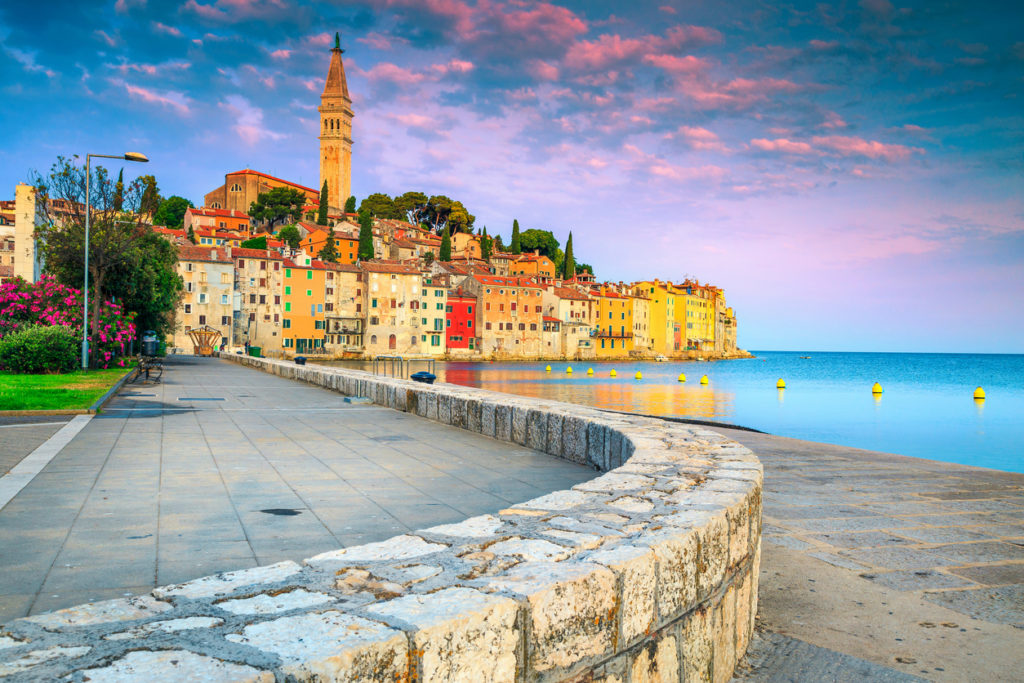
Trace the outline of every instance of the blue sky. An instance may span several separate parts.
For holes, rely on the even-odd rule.
[[[182,194],[197,203],[231,171],[249,167],[317,186],[317,111],[334,31],[341,30],[354,112],[353,192],[357,195],[415,189],[459,198],[489,231],[508,235],[513,217],[524,227],[551,229],[563,242],[571,228],[577,257],[594,265],[599,277],[614,280],[693,277],[722,286],[738,314],[742,346],[769,349],[1024,352],[1024,11],[1019,3],[915,2],[666,2],[662,3],[405,0],[306,4],[287,0],[119,0],[112,2],[5,3],[0,9],[0,58],[5,106],[0,109],[0,185],[8,198],[32,170],[45,170],[58,155],[144,151],[153,163],[125,166],[126,174],[154,173],[164,194]]]

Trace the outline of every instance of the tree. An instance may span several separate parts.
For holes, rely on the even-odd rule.
[[[358,260],[369,260],[375,258],[372,229],[372,217],[369,211],[361,209],[359,213],[359,221],[360,227],[358,253]]]
[[[521,254],[522,252],[521,240],[519,224],[517,219],[514,218],[511,242],[509,249],[510,253],[515,254]]]
[[[319,204],[316,221],[318,225],[326,226],[328,223],[328,188],[327,181],[325,180],[322,187],[320,195]]]
[[[519,236],[519,240],[521,251],[528,252],[538,251],[549,258],[553,261],[561,262],[561,252],[559,248],[560,244],[550,231],[535,229],[530,229],[522,232]]]
[[[337,263],[339,255],[335,241],[333,230],[329,227],[327,231],[328,235],[324,245],[319,252],[318,257],[321,261],[333,263]]]
[[[261,222],[266,222],[271,232],[275,224],[289,217],[293,218],[300,217],[306,200],[305,195],[301,192],[292,188],[276,187],[265,193],[261,193],[257,196],[257,200],[251,204],[249,211],[250,216]]]
[[[267,237],[265,234],[239,243],[241,248],[265,250],[267,249]]]
[[[451,261],[452,253],[451,237],[448,229],[443,229],[442,238],[439,255],[439,260],[443,262],[447,262]]]
[[[356,206],[357,202],[356,197],[353,195],[346,200],[344,208],[344,213],[356,213]]]
[[[488,263],[491,257],[493,245],[493,241],[487,234],[486,227],[484,227],[480,239],[481,258]]]
[[[580,262],[575,264],[575,271],[578,275],[578,273],[586,272],[592,275],[594,274],[593,267],[587,264]]]
[[[160,194],[156,179],[153,175],[146,175],[138,177],[137,181],[141,182],[143,189],[141,197],[138,203],[138,210],[140,214],[154,215],[159,206],[163,200]]]
[[[496,235],[493,241],[492,254],[495,252],[499,252],[504,253],[505,249],[501,235]]]
[[[198,242],[197,241],[193,226],[190,225],[188,229],[187,236],[188,240],[194,245]]]
[[[452,204],[448,219],[448,227],[456,232],[471,233],[473,224],[476,217],[469,213],[461,202],[455,200]]]
[[[113,207],[115,211],[123,211],[124,184],[123,179],[123,167],[119,172],[118,180],[115,185],[115,192],[113,202]]]
[[[295,225],[286,225],[279,229],[276,235],[276,238],[288,244],[292,250],[298,250],[301,244],[302,236],[298,229]]]
[[[562,277],[567,280],[572,279],[575,274],[575,264],[573,252],[572,232],[570,231],[567,241],[563,260],[562,271]]]
[[[116,186],[102,166],[93,169],[89,188],[91,209],[89,242],[90,326],[94,333],[99,333],[100,305],[103,300],[115,299],[149,329],[168,331],[184,284],[176,273],[177,251],[169,242],[159,237],[145,222],[147,212],[142,211],[142,206],[156,195],[156,180],[151,176],[137,179],[122,189],[122,211],[114,208]],[[37,190],[37,203],[40,213],[36,236],[40,241],[46,271],[68,286],[80,286],[84,279],[86,169],[59,156],[47,176],[35,174],[32,180]],[[59,203],[63,213],[57,214],[53,208]],[[95,367],[96,356],[93,352],[91,361]],[[94,353],[97,345],[90,345]]]
[[[394,201],[396,208],[403,218],[409,222],[415,224],[420,224],[425,221],[428,198],[424,193],[420,192],[411,191],[396,197]]]
[[[394,201],[389,195],[382,193],[373,193],[364,199],[360,205],[360,213],[364,210],[368,211],[373,217],[384,219],[402,219],[401,213],[397,208]]]
[[[182,228],[185,213],[189,208],[193,208],[192,201],[176,195],[172,195],[161,202],[153,217],[153,223],[156,225],[162,225],[172,229],[178,229]]]

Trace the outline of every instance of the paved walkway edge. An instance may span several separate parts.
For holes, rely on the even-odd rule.
[[[133,367],[126,372],[111,388],[89,407],[88,411],[92,414],[98,413],[102,408],[124,385],[131,376],[136,372],[136,368]]]
[[[91,420],[92,415],[77,415],[45,442],[39,446],[0,479],[0,509],[4,508]]]

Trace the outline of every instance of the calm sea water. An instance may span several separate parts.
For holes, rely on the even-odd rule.
[[[750,427],[775,434],[892,453],[1024,473],[1024,355],[779,352],[755,352],[758,358],[715,362],[630,363],[626,362],[551,363],[552,373],[544,372],[545,363],[437,363],[438,381],[634,412],[718,421]],[[988,398],[981,403],[972,398],[974,388],[983,385]],[[870,389],[875,382],[882,383],[884,394],[874,397]],[[775,387],[777,379],[784,378],[787,388],[781,391]],[[705,373],[710,381],[705,387],[698,382]],[[685,373],[687,382],[679,383],[678,374]],[[564,370],[570,364],[575,372],[570,376]],[[585,374],[588,367],[594,368],[594,376]],[[644,379],[633,379],[639,369]],[[608,376],[613,367],[619,376]]]

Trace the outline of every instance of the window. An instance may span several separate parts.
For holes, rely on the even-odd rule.
[[[438,335],[432,335],[431,338],[431,346],[439,346],[440,344],[440,336]]]
[[[256,302],[256,295],[254,294],[250,294],[249,297],[249,303],[251,304],[255,304]]]
[[[251,322],[255,321],[256,317],[256,314],[254,313],[250,313],[249,316],[248,320]]]
[[[280,305],[281,301],[281,299],[280,295],[275,295],[274,298],[274,304],[276,305]]]
[[[514,312],[515,311],[517,310],[517,304],[516,302],[512,302],[510,306],[510,310]]]
[[[446,322],[446,326],[449,327],[451,326],[451,321],[449,318]]]
[[[274,271],[279,271],[280,269],[280,263],[275,262],[274,265]]]
[[[291,304],[290,302],[286,302],[284,308],[285,312],[290,312],[291,310]]]
[[[438,310],[442,310],[444,309],[444,305],[441,303],[437,303],[436,305],[436,309]]]
[[[192,305],[190,304],[185,304],[184,309],[185,314],[190,314],[192,311]]]
[[[535,331],[537,330],[537,326],[536,323],[531,323],[530,325],[530,329],[531,331]]]
[[[285,271],[285,277],[291,278],[289,277],[293,276],[291,274],[291,270],[290,268],[286,268]]]
[[[451,305],[447,305],[445,310],[449,313],[453,311],[453,309]]]
[[[200,293],[199,296],[199,304],[203,304],[207,303],[207,294],[205,293]]]
[[[238,264],[238,268],[243,268],[245,267],[245,263],[244,259],[238,259],[237,266]]]
[[[194,269],[193,264],[191,263],[186,263],[186,271],[188,272],[192,272]]]
[[[317,312],[323,312],[323,304],[317,304]]]
[[[260,282],[259,286],[264,289],[267,285],[267,279],[265,278],[260,278]]]
[[[500,303],[499,306],[499,312],[504,312],[505,308],[504,307],[504,303]]]
[[[242,191],[242,188],[240,184],[236,183],[232,185],[231,190],[233,192],[238,192]]]
[[[542,312],[542,307],[538,305],[538,306],[535,307],[535,312],[540,313]]]
[[[397,308],[397,306],[396,299],[392,298],[391,300],[390,298],[390,306],[392,309]]]
[[[274,323],[278,323],[279,321],[279,314],[275,313],[273,316],[273,319]]]
[[[285,295],[291,295],[291,288],[290,286],[286,286],[285,289]]]
[[[473,312],[473,308],[472,306],[468,306],[467,308],[467,312],[468,314],[472,314]]]
[[[316,320],[318,321],[315,321],[315,329],[320,330],[324,329],[324,321],[320,320]]]
[[[307,273],[307,279],[309,280],[313,279],[313,272],[312,270],[308,270]]]
[[[225,326],[230,325],[231,323],[231,317],[229,316],[222,316],[222,320],[221,324]]]
[[[259,295],[259,303],[262,304],[266,304],[266,295],[261,295],[263,294]]]
[[[361,303],[357,303],[356,306],[356,313],[361,312]]]
[[[199,318],[199,324],[201,325],[205,325],[206,323],[206,316],[204,315],[200,315]]]
[[[492,323],[490,322],[486,322],[485,325],[485,329],[487,330],[491,330],[492,328]]]
[[[306,292],[306,296],[308,297],[312,296],[312,290],[307,289]]]
[[[375,298],[371,300],[371,307],[373,308],[377,308],[378,305],[377,300],[376,298]]]
[[[519,323],[519,330],[521,331],[525,331],[525,323]]]
[[[490,302],[486,302],[488,303],[485,303],[485,310],[489,311],[490,309],[491,311],[491,306]]]
[[[474,321],[470,320],[468,321],[467,322],[467,328],[472,328],[473,326],[473,322]]]
[[[185,283],[186,285],[186,291],[188,292],[192,292],[193,290],[193,283],[190,281]],[[13,256],[12,258],[12,264],[13,262]]]
[[[260,261],[260,270],[267,270],[267,262],[265,261]]]
[[[282,327],[285,329],[290,329],[291,325],[291,320],[289,319],[283,319],[282,323]]]

